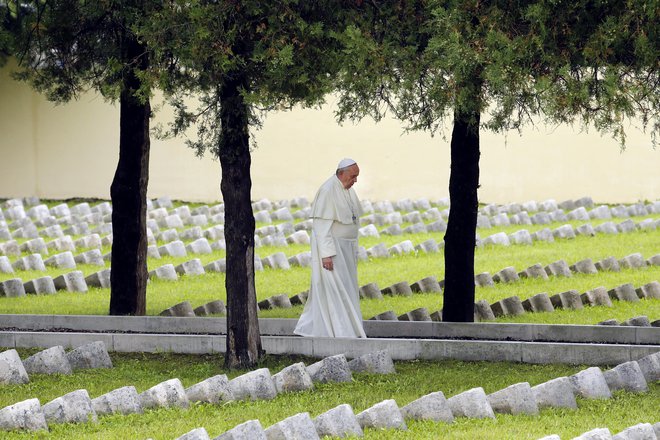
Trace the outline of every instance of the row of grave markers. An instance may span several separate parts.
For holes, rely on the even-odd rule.
[[[441,391],[430,393],[400,408],[394,399],[385,400],[357,414],[349,404],[343,404],[323,413],[312,419],[309,413],[299,413],[273,425],[264,430],[259,420],[249,420],[218,436],[213,440],[226,440],[319,439],[323,436],[338,437],[363,437],[365,429],[386,429],[407,430],[406,419],[423,420],[446,423],[452,423],[456,417],[484,419],[496,419],[495,413],[517,415],[522,414],[536,416],[542,408],[578,408],[576,397],[587,399],[610,399],[613,391],[624,390],[635,393],[644,393],[648,391],[648,383],[660,380],[660,351],[637,361],[626,362],[604,372],[598,367],[588,368],[568,377],[560,377],[532,387],[528,382],[518,383],[487,395],[482,387],[471,389],[447,399]],[[197,428],[181,436],[176,440],[211,440],[205,428]],[[625,433],[619,440],[628,440],[639,437],[627,437]]]
[[[475,320],[481,321],[494,319],[504,314],[521,314],[526,311],[531,312],[552,311],[556,308],[581,308],[583,304],[612,306],[610,297],[628,301],[635,301],[639,298],[660,299],[660,283],[654,281],[636,289],[629,283],[607,291],[603,286],[581,294],[572,290],[548,297],[547,293],[540,293],[521,302],[518,297],[507,298],[492,305],[483,300],[475,304]],[[544,266],[538,263],[518,273],[513,267],[504,268],[492,276],[486,272],[475,275],[475,286],[489,287],[501,282],[515,282],[522,278],[541,278],[546,279],[550,276],[558,276],[571,277],[572,273],[595,274],[601,271],[619,271],[623,268],[641,268],[647,265],[660,265],[660,253],[646,260],[640,252],[618,259],[610,257],[594,263],[592,259],[581,260],[569,266],[563,259]],[[441,293],[445,280],[438,281],[435,276],[428,276],[412,284],[402,281],[382,289],[374,282],[363,285],[359,289],[360,298],[382,299],[384,295],[394,295],[411,296],[414,292],[429,293]],[[259,309],[287,308],[307,302],[307,291],[289,297],[287,294],[274,295],[258,303]],[[441,312],[429,313],[426,308],[420,308],[397,317],[393,311],[387,311],[372,318],[382,320],[429,320],[440,321]],[[187,300],[164,310],[160,315],[169,316],[197,316],[197,309],[194,310]],[[201,317],[209,314],[200,309]],[[575,300],[576,294],[579,300]]]
[[[555,202],[547,201],[541,207],[554,210],[549,214],[542,210],[531,218],[519,207],[535,208],[535,201],[522,205],[512,204],[506,211],[517,217],[508,218],[501,208],[494,209],[490,204],[483,210],[494,214],[492,219],[481,213],[478,221],[479,227],[485,227],[515,224],[545,224],[555,221],[606,219],[614,217],[624,218],[633,215],[645,215],[660,212],[660,202],[646,205],[640,204],[610,208],[604,204],[588,212],[584,206],[577,207],[567,214]],[[71,231],[72,236],[89,233],[86,220],[93,215],[97,223],[103,221],[102,217],[109,221],[111,209],[107,201],[92,208],[86,203],[75,205],[70,211],[65,203],[49,209],[43,204],[29,209],[27,214],[21,210],[22,206],[11,206],[8,216],[16,221],[7,226],[16,230],[21,230],[20,238],[37,238],[36,225],[31,223],[33,218],[45,229],[41,232],[48,237],[61,237],[65,233],[57,221],[79,228]],[[162,241],[169,241],[178,236],[176,228],[183,228],[185,224],[198,226],[184,232],[186,238],[200,237],[200,227],[208,224],[207,215],[222,216],[224,211],[224,205],[217,205],[211,208],[204,206],[191,210],[186,206],[173,209],[171,214],[163,207],[150,210],[147,225],[150,240],[155,240],[154,234],[158,232]],[[386,218],[379,214],[368,214],[362,217],[361,224],[399,224],[405,222],[415,223],[410,232],[426,228],[421,219],[440,221],[448,217],[448,211],[439,212],[436,208],[431,208],[423,214],[413,211],[403,216],[386,203],[382,203],[380,207],[388,213]],[[258,236],[287,232],[292,232],[297,228],[310,230],[311,224],[307,219],[303,224],[294,226],[286,223],[275,226],[267,226],[256,230]],[[215,236],[223,234],[223,217],[215,219],[217,230],[208,233]],[[2,217],[0,217],[0,238],[12,237],[7,228],[3,228]],[[374,212],[373,205],[367,201],[364,207],[367,213]],[[431,230],[443,230],[447,224],[430,226]],[[294,220],[294,215],[278,216],[284,221]],[[304,210],[296,213],[298,218],[308,217]],[[399,227],[399,232],[395,230],[383,232],[397,234],[401,232]],[[51,219],[51,226],[43,221],[47,218]],[[105,222],[105,232],[112,233]],[[159,233],[161,227],[170,230]],[[54,215],[63,216],[58,219]]]
[[[314,383],[341,382],[351,382],[353,372],[365,372],[381,374],[395,373],[394,364],[388,352],[381,351],[367,354],[348,361],[343,354],[328,357],[308,366],[301,362],[293,364],[272,375],[268,368],[261,368],[241,375],[231,380],[222,374],[208,378],[185,389],[178,377],[160,383],[138,394],[135,386],[124,386],[92,399],[86,389],[73,391],[42,405],[36,397],[0,409],[0,430],[47,430],[50,424],[98,422],[98,416],[113,414],[139,414],[148,409],[175,407],[188,408],[192,402],[201,402],[215,404],[244,400],[271,400],[281,393],[309,390],[314,389]],[[67,366],[67,356],[52,356],[63,349],[60,345],[37,354],[43,367],[37,372],[64,372]],[[14,376],[28,376],[15,349],[0,353],[0,361],[15,369]],[[91,346],[96,353],[104,342],[99,341],[82,347]],[[5,384],[20,384],[26,381],[16,380]],[[26,365],[34,356],[25,360]]]
[[[325,412],[312,420],[308,413],[296,414],[264,430],[257,419],[245,422],[220,435],[217,439],[319,438],[323,436],[343,437],[347,435],[362,436],[365,428],[407,430],[405,419],[428,420],[439,422],[452,423],[455,417],[494,418],[496,413],[538,415],[540,409],[552,407],[577,409],[576,396],[587,399],[608,399],[613,391],[624,390],[635,393],[648,392],[648,384],[660,380],[660,351],[639,360],[624,363],[604,372],[594,366],[568,377],[561,377],[532,387],[525,381],[486,395],[483,388],[475,388],[446,399],[441,391],[427,394],[400,409],[393,399],[383,401],[355,415],[350,405],[344,404]],[[54,423],[77,423],[96,422],[99,416],[115,413],[124,414],[141,413],[146,409],[165,407],[188,407],[191,402],[220,403],[235,400],[249,400],[274,399],[278,393],[313,389],[313,382],[344,382],[352,380],[352,371],[387,374],[396,372],[392,361],[386,350],[365,355],[348,362],[343,354],[328,357],[307,367],[302,363],[293,364],[272,376],[266,367],[249,372],[229,381],[225,375],[214,376],[185,389],[178,378],[165,381],[139,394],[133,386],[121,387],[94,399],[83,389],[69,393],[41,406],[38,399],[31,399],[0,409],[0,429],[42,430]],[[210,439],[202,427],[180,436],[178,440]],[[22,365],[14,349],[0,354],[0,359],[7,364]],[[51,364],[68,357],[52,358],[51,349],[43,351],[42,359],[50,359]],[[103,342],[96,342],[82,347],[92,347],[92,353],[97,353]],[[63,368],[50,365],[49,371],[59,372]],[[624,439],[638,437],[618,437]]]

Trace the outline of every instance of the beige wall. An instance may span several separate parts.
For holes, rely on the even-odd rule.
[[[350,123],[340,126],[335,123],[331,102],[321,110],[300,110],[270,114],[261,130],[253,133],[257,146],[252,155],[253,199],[268,198],[272,200],[302,196],[312,198],[317,187],[332,172],[339,159],[348,155],[358,161],[362,171],[356,188],[362,198],[375,200],[426,197],[434,199],[446,197],[450,163],[448,141],[422,133],[402,134],[401,125],[390,119],[377,124],[366,120],[357,125]],[[616,142],[593,133],[581,133],[568,127],[553,129],[542,126],[507,135],[482,134],[481,184],[480,201],[502,203],[553,198],[559,201],[590,195],[598,202],[629,202],[660,199],[660,151],[651,149],[650,135],[633,128],[629,129],[627,151],[621,152]],[[97,197],[107,199],[118,156],[118,109],[92,93],[68,105],[55,106],[23,85],[9,79],[5,68],[0,73],[0,198],[35,195],[44,198]],[[199,159],[179,140],[161,141],[152,139],[149,197],[167,195],[175,199],[212,202],[220,199],[220,163],[207,158]],[[167,112],[161,112],[158,117],[167,119]]]

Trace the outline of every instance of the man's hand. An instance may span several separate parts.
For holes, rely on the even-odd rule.
[[[333,269],[333,262],[332,257],[324,257],[326,258],[322,258],[322,265],[324,269],[332,271]]]

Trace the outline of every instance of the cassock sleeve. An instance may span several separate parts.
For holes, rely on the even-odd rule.
[[[334,220],[330,220],[318,218],[314,218],[312,226],[314,235],[317,241],[317,245],[320,252],[321,258],[330,257],[336,255],[336,250],[333,238],[331,234],[331,228]]]

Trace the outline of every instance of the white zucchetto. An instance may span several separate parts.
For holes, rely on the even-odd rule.
[[[339,163],[337,167],[337,169],[341,169],[356,164],[356,163],[353,159],[347,158],[343,158]]]

